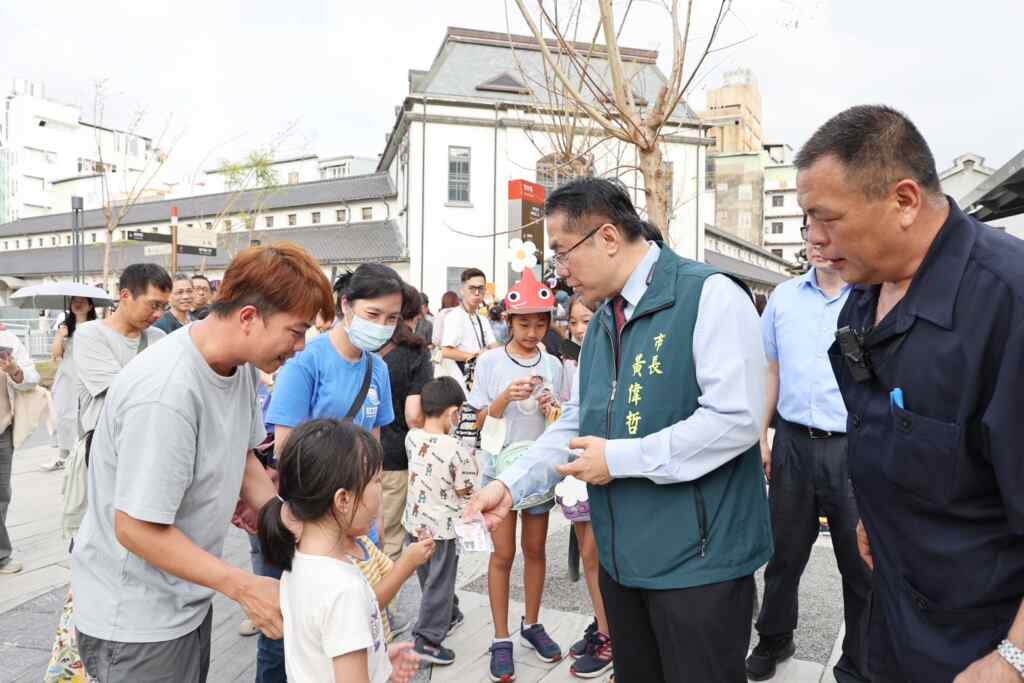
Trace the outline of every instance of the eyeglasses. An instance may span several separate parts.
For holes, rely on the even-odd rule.
[[[807,241],[809,230],[808,218],[807,214],[803,214],[803,223],[800,229],[800,232],[802,240]]]
[[[601,224],[593,229],[585,236],[564,252],[559,253],[555,253],[553,259],[555,266],[564,269],[567,263],[568,256],[576,249],[599,231],[605,224]]]

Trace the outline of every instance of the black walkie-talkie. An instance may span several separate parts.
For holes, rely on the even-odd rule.
[[[869,381],[874,375],[871,363],[870,355],[863,345],[863,335],[853,330],[848,325],[836,331],[835,335],[846,363],[854,379],[858,383]]]

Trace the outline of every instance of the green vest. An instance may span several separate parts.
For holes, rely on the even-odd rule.
[[[721,582],[753,574],[772,555],[772,538],[765,482],[757,443],[731,461],[693,482],[659,485],[645,478],[620,478],[605,486],[589,486],[590,509],[601,565],[621,585],[647,589],[678,589]],[[689,418],[697,409],[700,394],[693,355],[693,336],[702,288],[707,277],[718,272],[703,263],[683,259],[664,246],[651,274],[648,288],[616,342],[614,319],[609,305],[603,305],[590,323],[580,359],[580,435],[614,439],[641,438]],[[619,349],[619,364],[616,370],[616,345]]]

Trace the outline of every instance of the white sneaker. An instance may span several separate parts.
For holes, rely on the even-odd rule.
[[[51,464],[42,466],[38,469],[45,472],[52,472],[62,470],[65,468],[65,460],[58,459]]]
[[[23,568],[22,563],[14,560],[11,560],[0,566],[0,575],[9,574],[15,574],[21,572]]]
[[[260,630],[256,627],[252,621],[248,619],[244,619],[240,625],[238,631],[241,636],[248,637],[256,635],[260,633]]]

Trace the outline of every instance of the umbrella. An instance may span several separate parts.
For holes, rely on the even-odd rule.
[[[92,299],[96,306],[108,306],[114,301],[105,291],[97,287],[79,283],[63,282],[54,282],[24,287],[20,289],[10,297],[11,304],[21,308],[32,309],[55,309],[66,310],[70,297],[80,297]]]

